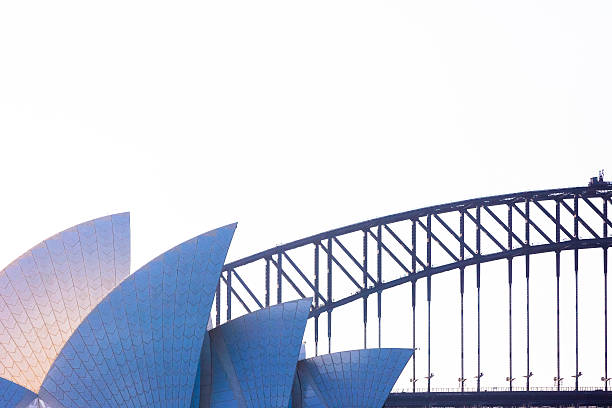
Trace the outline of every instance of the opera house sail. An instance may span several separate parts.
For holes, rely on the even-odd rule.
[[[0,408],[231,408],[380,407],[413,352],[408,349],[378,349],[344,352],[304,359],[300,351],[313,298],[304,298],[260,309],[213,328],[207,326],[217,286],[236,224],[218,228],[177,245],[130,274],[130,239],[129,214],[123,213],[100,218],[72,227],[38,244],[0,272]]]
[[[100,218],[72,227],[45,240],[25,253],[0,272],[0,377],[37,394],[46,374],[69,338],[92,309],[120,282],[129,275],[130,261],[130,241],[129,214],[125,213]],[[7,395],[5,389],[15,387],[0,384],[0,394]]]
[[[298,363],[296,381],[294,387],[292,408],[314,408],[337,407],[353,408],[382,407],[393,386],[407,363],[414,353],[412,349],[389,349],[381,348],[346,351],[324,355],[302,360]]]
[[[232,320],[209,331],[210,341],[205,342],[202,351],[201,380],[199,393],[201,402],[194,399],[193,406],[227,407],[231,406],[252,408],[287,407],[289,402],[295,369],[298,359],[312,298],[283,303],[256,311]]]
[[[40,394],[43,400],[56,401],[66,408],[89,407],[146,407],[187,406],[190,400],[202,343],[206,330],[206,318],[209,314],[220,273],[235,227],[231,225],[204,234],[183,243],[161,255],[128,277],[99,304],[79,327],[57,359],[42,386]],[[81,375],[85,370],[88,375],[84,380]]]

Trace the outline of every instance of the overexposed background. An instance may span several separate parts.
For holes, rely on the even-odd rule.
[[[467,198],[526,190],[583,185],[602,167],[612,172],[612,24],[612,2],[525,1],[503,2],[479,1],[142,1],[124,0],[100,2],[68,1],[3,1],[0,5],[0,171],[3,191],[0,218],[0,264],[4,265],[47,236],[85,220],[120,211],[132,211],[133,270],[171,246],[201,232],[235,221],[240,224],[229,255],[230,260],[311,234],[390,213]],[[440,361],[436,370],[436,386],[456,386],[456,358],[446,378]],[[483,379],[503,386],[505,351],[497,374],[492,366]],[[592,370],[585,369],[585,384],[601,385],[599,361]],[[552,385],[552,375],[539,375],[534,368],[536,385]],[[565,365],[568,379],[572,372],[570,360]]]

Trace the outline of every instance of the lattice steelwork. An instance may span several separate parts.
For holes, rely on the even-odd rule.
[[[368,349],[340,352],[301,360],[298,365],[292,408],[320,408],[333,407],[356,408],[377,408],[382,407],[398,377],[413,354],[413,350],[405,349]]]
[[[212,365],[207,367],[205,362],[202,371],[212,370],[212,387],[204,382],[200,395],[205,396],[210,393],[210,408],[230,407],[261,408],[286,408],[289,404],[292,385],[312,298],[306,298],[269,307],[238,318],[224,324],[209,332],[211,349],[206,350],[207,342],[203,350],[203,354],[212,354]]]
[[[123,213],[96,219],[70,228],[47,239],[24,254],[0,272],[0,376],[37,393],[49,368],[73,332],[99,301],[130,273],[130,244],[129,213]]]
[[[209,314],[220,273],[236,225],[230,225],[199,236],[183,243],[161,255],[128,277],[99,304],[80,325],[57,358],[43,384],[39,396],[48,404],[64,408],[95,407],[103,408],[120,407],[186,407],[190,404],[203,339],[206,332],[206,318]]]
[[[216,325],[236,314],[233,306],[243,313],[287,300],[292,297],[314,297],[314,307],[309,315],[313,319],[315,351],[319,353],[320,332],[319,317],[326,313],[326,341],[330,352],[333,333],[332,317],[334,308],[356,301],[363,302],[363,344],[367,348],[368,312],[368,297],[375,296],[377,301],[378,339],[379,347],[383,291],[406,283],[412,290],[412,346],[415,346],[416,281],[426,279],[427,287],[426,299],[428,334],[426,357],[427,372],[431,373],[430,343],[432,275],[459,269],[460,276],[459,289],[461,301],[461,379],[466,377],[463,368],[464,285],[465,267],[474,266],[476,270],[478,317],[478,370],[480,374],[480,268],[482,264],[497,260],[507,260],[509,344],[512,351],[512,299],[518,295],[526,298],[527,334],[525,354],[527,390],[529,387],[529,341],[529,301],[530,255],[548,252],[556,253],[557,341],[557,377],[561,376],[559,365],[560,355],[559,300],[560,255],[564,250],[573,252],[576,283],[575,310],[576,329],[579,316],[578,309],[579,249],[602,248],[604,291],[605,347],[600,353],[606,362],[603,378],[608,378],[607,355],[607,266],[608,249],[612,242],[612,221],[609,214],[612,192],[612,184],[597,181],[590,186],[518,193],[474,199],[429,207],[374,219],[316,235],[267,250],[225,265],[216,297]],[[526,281],[526,293],[512,293],[512,284],[519,276]],[[515,257],[524,257],[524,271],[512,270]],[[509,379],[518,373],[512,371],[512,352],[509,353]],[[576,388],[579,380],[578,349],[576,345]],[[339,287],[333,283],[339,275],[347,283]],[[427,386],[429,390],[431,379],[428,375]],[[413,379],[416,368],[416,361],[413,365]],[[576,330],[576,344],[580,339]],[[480,390],[480,376],[476,386]]]

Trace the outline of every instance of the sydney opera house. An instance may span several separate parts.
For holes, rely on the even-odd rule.
[[[342,352],[305,358],[302,342],[312,299],[301,299],[268,307],[240,317],[213,328],[207,324],[224,261],[236,226],[230,225],[206,233],[182,243],[159,256],[135,272],[130,273],[130,214],[122,213],[89,221],[56,234],[29,250],[0,272],[0,408],[43,408],[178,407],[182,408],[213,407],[271,407],[286,408],[381,407],[413,352],[409,349],[368,349]]]

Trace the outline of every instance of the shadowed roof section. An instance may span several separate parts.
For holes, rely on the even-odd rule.
[[[48,373],[39,394],[43,401],[59,403],[65,408],[160,407],[187,407],[190,402],[207,321],[222,267],[236,226],[232,224],[193,238],[164,253],[128,277],[99,304],[82,323],[67,343]]]
[[[285,408],[289,405],[294,374],[311,305],[313,298],[306,298],[276,305],[253,312],[230,321],[210,331],[212,354],[212,387],[203,384],[200,394],[210,402],[210,408],[228,407],[235,403],[237,407],[254,408]],[[210,398],[205,394],[210,393]]]
[[[47,239],[25,253],[0,272],[0,376],[24,387],[34,392],[38,391],[51,365],[73,332],[99,301],[129,275],[130,263],[130,213],[121,213],[92,220],[70,228]]]
[[[0,407],[5,408],[20,408],[26,406],[37,397],[34,393],[27,389],[6,379],[0,378]]]
[[[334,407],[355,408],[378,408],[382,407],[392,388],[407,363],[413,354],[413,349],[365,349],[328,354],[299,361],[293,400],[293,406],[299,408],[330,408]]]

